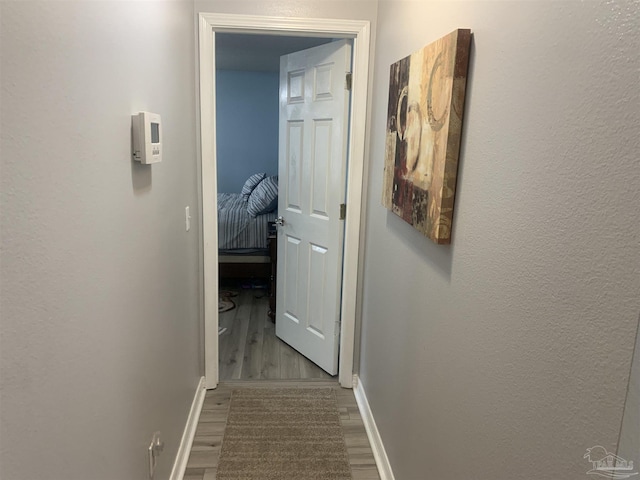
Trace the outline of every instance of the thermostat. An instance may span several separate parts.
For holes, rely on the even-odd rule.
[[[140,112],[132,116],[133,154],[133,158],[143,164],[150,164],[162,161],[162,132],[161,119],[160,115],[148,112]]]

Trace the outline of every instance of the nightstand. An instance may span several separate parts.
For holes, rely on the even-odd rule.
[[[269,279],[269,308],[268,315],[275,323],[276,309],[276,296],[277,274],[277,230],[269,234],[268,239],[268,247],[270,259],[271,271]]]

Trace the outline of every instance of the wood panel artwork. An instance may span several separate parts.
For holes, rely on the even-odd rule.
[[[459,29],[391,65],[386,136],[385,166],[383,192],[383,205],[439,245],[451,243],[452,220],[455,194],[471,36],[470,29]]]

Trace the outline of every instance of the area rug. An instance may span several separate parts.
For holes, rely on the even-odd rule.
[[[234,309],[236,306],[231,298],[237,296],[239,293],[228,290],[220,290],[219,293],[218,306],[219,304],[219,313],[221,313]]]
[[[351,472],[334,391],[330,388],[243,388],[232,391],[229,413],[223,439],[216,480],[352,480]]]

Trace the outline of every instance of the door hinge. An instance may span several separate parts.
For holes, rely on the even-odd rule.
[[[352,87],[352,73],[347,73],[345,79],[345,89],[351,91]]]
[[[342,203],[344,204],[340,204],[340,213],[339,218],[340,220],[344,220],[346,217],[346,204]]]

